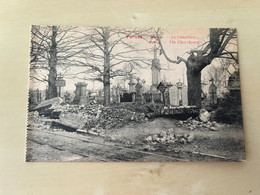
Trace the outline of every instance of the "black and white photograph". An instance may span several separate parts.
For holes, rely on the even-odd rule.
[[[186,161],[246,161],[244,138],[240,85],[240,79],[237,30],[233,28],[141,28],[65,26],[48,26],[32,25],[31,30],[29,77],[27,127],[26,162],[65,162],[69,161],[86,162],[163,162]]]

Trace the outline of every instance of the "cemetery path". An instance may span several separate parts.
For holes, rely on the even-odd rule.
[[[196,138],[194,142],[189,144],[170,145],[172,150],[168,152],[169,145],[158,147],[156,151],[144,151],[144,138],[150,135],[156,134],[166,129],[173,128],[176,133],[190,133],[191,131],[185,128],[176,126],[177,119],[158,118],[146,123],[139,123],[128,125],[118,129],[107,131],[107,135],[113,138],[113,140],[98,136],[78,133],[55,129],[28,129],[27,140],[27,161],[102,161],[161,161],[165,162],[170,161],[190,161],[202,160],[211,161],[213,160],[218,161],[223,160],[227,161],[232,160],[230,157],[233,156],[233,160],[239,159],[241,154],[243,135],[243,131],[239,131],[231,128],[224,128],[219,131],[207,131],[199,129],[191,132],[195,134]],[[133,144],[125,144],[129,142],[133,142]]]
[[[174,157],[148,152],[132,148],[126,147],[122,144],[109,141],[101,141],[100,137],[84,135],[85,136],[80,135],[76,133],[70,133],[63,131],[55,132],[51,132],[44,130],[29,130],[34,131],[33,135],[28,133],[27,142],[27,150],[30,154],[27,158],[27,160],[32,161],[98,161],[104,161],[102,162],[111,161],[149,161],[149,159],[153,161],[180,161],[180,159]]]

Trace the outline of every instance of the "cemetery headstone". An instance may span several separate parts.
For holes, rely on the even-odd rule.
[[[57,80],[55,81],[55,85],[57,88],[58,93],[58,97],[61,97],[62,95],[62,86],[63,88],[66,84],[66,82],[63,78],[61,74],[57,77]]]
[[[177,85],[174,85],[170,87],[169,90],[169,97],[170,105],[177,106],[179,106],[179,100],[177,96],[177,92],[178,90],[176,86]]]
[[[128,82],[129,87],[129,91],[130,93],[135,92],[135,85],[136,83],[134,81],[132,75],[130,78],[129,84]]]
[[[135,99],[135,103],[139,104],[143,103],[142,100],[142,86],[139,82],[140,79],[138,79],[138,82],[135,87],[136,95]]]
[[[188,104],[188,90],[186,85],[184,85],[182,89],[182,102],[183,106],[187,106]]]
[[[163,97],[163,103],[165,104],[166,103],[165,100],[165,91],[167,88],[167,86],[162,82],[160,82],[158,86],[157,87],[157,88],[161,93]]]
[[[217,99],[216,92],[217,88],[214,83],[214,79],[212,78],[210,81],[212,82],[209,88],[210,102],[210,104],[214,104],[217,103]]]
[[[73,103],[78,104],[85,104],[89,101],[88,100],[86,93],[86,90],[87,84],[83,82],[79,82],[75,84],[76,88],[75,92],[75,96],[73,102]]]

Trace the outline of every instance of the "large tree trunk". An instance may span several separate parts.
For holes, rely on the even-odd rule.
[[[190,105],[194,105],[200,108],[201,106],[201,72],[195,71],[191,68],[187,68],[187,72],[188,88],[188,104]]]
[[[109,75],[105,75],[104,78],[103,86],[104,88],[104,105],[107,106],[110,104],[110,79]]]
[[[48,64],[49,62],[49,67],[48,84],[47,99],[51,99],[52,98],[57,97],[57,86],[56,88],[55,83],[57,76],[57,44],[56,40],[57,34],[57,27],[52,25],[51,47],[50,45],[49,59]]]
[[[104,73],[103,77],[104,95],[104,105],[106,106],[110,105],[110,56],[108,50],[108,45],[109,31],[106,27],[105,30],[103,39],[104,45]]]

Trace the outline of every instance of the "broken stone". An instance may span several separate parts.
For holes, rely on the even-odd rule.
[[[153,140],[152,136],[147,136],[149,137],[145,138],[145,141],[150,142]]]
[[[192,119],[192,117],[190,117],[185,121],[190,122]]]
[[[207,111],[205,109],[201,109],[201,114],[200,112],[199,118],[201,121],[206,122],[210,120],[210,118],[211,114]]]
[[[174,140],[174,138],[175,140],[174,135],[170,135],[166,138],[169,140]]]
[[[218,131],[219,130],[215,127],[210,127],[210,130],[214,131]]]
[[[190,135],[188,134],[184,134],[183,137],[186,138]]]
[[[195,127],[191,126],[190,125],[189,130],[194,130],[194,128]]]
[[[61,104],[63,101],[60,97],[56,97],[54,98],[42,101],[40,104],[35,107],[35,110],[38,110],[42,108],[54,105],[54,104],[57,105]]]
[[[190,143],[194,141],[195,136],[192,132],[187,138],[187,142]]]
[[[163,131],[158,135],[158,137],[162,138],[166,137],[166,133],[167,132]]]
[[[164,137],[160,139],[161,144],[162,143],[165,143],[167,141],[166,138],[167,137]]]
[[[199,124],[199,121],[193,120],[192,121],[192,125],[195,126]]]
[[[152,138],[153,141],[156,141],[157,137],[157,135],[153,135]]]
[[[145,145],[144,148],[145,151],[150,151],[151,149],[150,145]]]
[[[160,142],[161,140],[161,139],[157,137],[155,140],[155,141]]]
[[[188,143],[187,142],[185,138],[181,138],[180,142],[184,144]]]
[[[99,134],[95,132],[89,130],[88,132],[89,133],[87,134],[94,135],[98,136]]]
[[[88,133],[88,131],[83,129],[77,129],[76,132],[81,133]]]
[[[217,122],[215,121],[213,121],[212,124],[213,127],[217,126]]]
[[[171,140],[173,139],[169,140],[168,139],[168,143],[175,143],[177,141],[175,139]]]
[[[174,149],[174,153],[180,153],[180,150],[176,149]]]
[[[116,138],[112,137],[110,137],[111,142],[112,141],[116,141]]]

